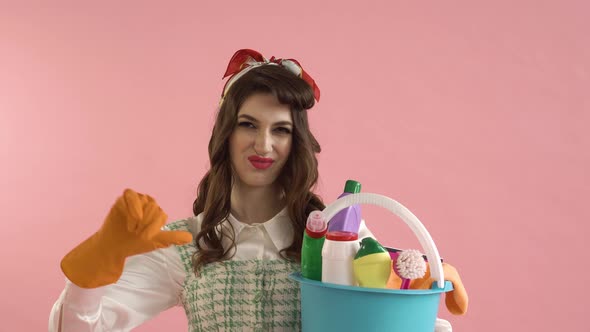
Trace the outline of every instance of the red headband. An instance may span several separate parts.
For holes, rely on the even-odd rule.
[[[241,49],[234,54],[229,63],[223,78],[230,76],[232,76],[226,83],[222,95],[222,100],[232,84],[244,74],[251,69],[263,65],[279,65],[289,70],[307,82],[312,87],[316,101],[319,101],[320,95],[320,90],[313,79],[305,72],[297,60],[291,59],[277,59],[273,56],[268,60],[256,51],[249,49]]]

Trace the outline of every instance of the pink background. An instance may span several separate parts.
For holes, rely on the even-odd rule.
[[[126,186],[155,196],[172,220],[190,216],[197,184],[207,166],[206,148],[227,62],[238,48],[255,48],[267,56],[297,58],[322,88],[322,100],[311,113],[312,126],[321,143],[319,192],[328,203],[338,196],[347,177],[361,181],[364,191],[384,194],[400,201],[419,217],[431,233],[444,259],[458,268],[471,298],[468,315],[456,318],[441,307],[440,316],[450,319],[456,331],[588,331],[587,255],[588,213],[590,153],[590,86],[589,5],[584,1],[462,1],[366,1],[346,4],[342,1],[200,2],[113,1],[90,4],[55,2],[28,6],[24,0],[0,3],[0,208],[2,261],[0,308],[3,319],[0,331],[45,331],[50,309],[65,283],[58,264],[64,254],[98,228],[114,200]],[[365,207],[365,219],[384,244],[417,248],[417,242],[397,218],[377,208]],[[184,310],[175,308],[154,319],[136,331],[186,331]]]

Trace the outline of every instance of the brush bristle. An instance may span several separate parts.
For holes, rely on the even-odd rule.
[[[420,278],[424,276],[426,272],[426,263],[421,253],[418,250],[410,249],[401,252],[398,257],[396,263],[396,269],[400,277],[407,279],[415,279]]]

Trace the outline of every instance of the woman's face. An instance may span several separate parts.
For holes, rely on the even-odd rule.
[[[245,100],[240,109],[237,116],[237,124],[230,137],[230,155],[232,164],[237,180],[243,185],[254,187],[259,187],[272,185],[278,177],[289,156],[292,144],[293,122],[290,109],[287,105],[280,104],[276,97],[271,94],[254,94]]]

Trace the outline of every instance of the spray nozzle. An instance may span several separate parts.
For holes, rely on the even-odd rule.
[[[320,211],[319,210],[315,210],[310,213],[307,220],[306,227],[309,231],[316,233],[321,233],[326,231],[327,229],[327,221],[324,214]]]

